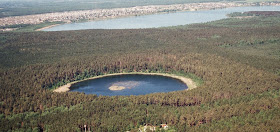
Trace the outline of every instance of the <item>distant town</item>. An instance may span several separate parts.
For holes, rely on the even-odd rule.
[[[249,6],[269,6],[267,5],[279,6],[280,4],[279,2],[271,2],[251,3],[247,3],[225,2],[209,2],[207,3],[192,3],[186,4],[164,5],[157,5],[143,6],[139,6],[127,8],[102,9],[90,10],[73,11],[65,12],[61,12],[41,14],[33,15],[19,16],[0,18],[0,26],[4,27],[5,26],[23,24],[38,24],[46,22],[59,22],[57,21],[68,23],[84,20],[88,21],[115,18],[130,16],[145,15],[149,14],[160,13],[180,11],[187,11],[204,10],[208,10],[224,8],[230,7]],[[5,29],[8,30],[10,29]]]

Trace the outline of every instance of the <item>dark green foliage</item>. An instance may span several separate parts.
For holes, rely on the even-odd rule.
[[[14,25],[4,26],[0,26],[0,29],[11,28],[21,28],[26,27],[31,25],[29,24],[17,24],[19,25]]]
[[[250,12],[246,12],[240,13],[242,12],[235,12],[227,15],[230,17],[239,17],[246,16],[244,17],[253,16],[264,16],[262,17],[272,16],[279,17],[280,15],[280,11],[248,11]]]
[[[139,127],[145,124],[157,125],[166,123],[178,131],[279,131],[280,87],[279,71],[280,67],[279,54],[279,43],[280,33],[279,18],[270,17],[261,22],[259,17],[244,21],[237,19],[223,20],[223,25],[218,25],[221,21],[203,24],[197,24],[185,27],[176,28],[127,30],[90,30],[59,32],[20,32],[0,33],[0,59],[1,63],[0,78],[0,131],[6,131],[12,130],[25,131],[83,131],[86,124],[86,130],[101,131],[137,131]],[[204,81],[197,89],[164,93],[159,93],[137,96],[117,96],[109,97],[105,96],[87,95],[75,92],[55,93],[47,88],[54,87],[73,81],[104,74],[119,72],[164,72],[187,76],[194,78],[199,82]],[[226,26],[233,22],[236,24],[250,22],[252,27],[246,25],[238,27]],[[267,20],[276,20],[269,23]]]

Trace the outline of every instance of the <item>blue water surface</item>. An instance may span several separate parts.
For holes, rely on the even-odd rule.
[[[168,92],[181,90],[185,90],[189,87],[185,84],[179,80],[172,78],[163,76],[153,75],[145,75],[133,74],[131,75],[118,75],[105,77],[96,79],[83,81],[72,85],[70,88],[71,90],[69,91],[83,92],[86,94],[92,94],[109,96],[122,95],[143,95],[153,93],[164,92]],[[130,88],[127,88],[123,90],[119,90],[115,91],[114,90],[110,90],[109,87],[115,84],[122,84],[122,83],[126,84],[127,83],[131,83],[132,84]]]

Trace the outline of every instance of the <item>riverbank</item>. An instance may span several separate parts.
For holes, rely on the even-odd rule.
[[[92,77],[90,78],[78,81],[75,81],[67,84],[63,86],[56,88],[58,89],[53,90],[53,92],[65,92],[70,91],[70,86],[74,84],[82,81],[95,79],[100,78],[111,76],[126,75],[132,74],[141,75],[155,75],[169,77],[180,80],[181,81],[187,85],[188,87],[187,91],[188,90],[190,90],[196,88],[197,86],[196,84],[192,79],[181,76],[178,76],[173,74],[157,73],[147,73],[137,72],[133,72],[131,73],[117,73],[104,75]]]
[[[42,31],[42,30],[50,28],[61,25],[62,24],[56,24],[48,26],[41,28],[34,30],[36,31]]]

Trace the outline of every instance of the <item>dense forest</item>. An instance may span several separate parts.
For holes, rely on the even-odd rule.
[[[253,17],[230,18],[207,23],[156,29],[90,30],[51,32],[0,32],[0,131],[80,131],[85,130],[105,132],[124,131],[138,131],[138,128],[146,124],[158,125],[167,124],[177,131],[280,131],[280,125],[280,19],[279,15],[266,15],[262,13]],[[159,72],[185,74],[190,73],[203,80],[203,84],[195,89],[165,93],[158,93],[136,96],[98,96],[75,92],[57,93],[52,92],[52,88],[77,80],[109,73],[118,73],[120,72]]]

